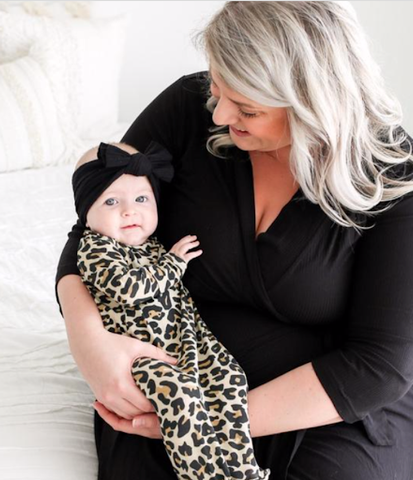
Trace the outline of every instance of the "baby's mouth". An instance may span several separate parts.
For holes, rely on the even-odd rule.
[[[141,226],[137,224],[130,224],[132,225],[128,225],[121,228],[124,229],[129,229],[138,228]]]

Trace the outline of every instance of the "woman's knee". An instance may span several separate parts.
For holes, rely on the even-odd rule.
[[[397,465],[395,465],[395,453],[391,447],[376,446],[371,443],[360,425],[342,423],[308,430],[292,459],[285,480],[362,480],[370,478],[377,480],[393,480]]]

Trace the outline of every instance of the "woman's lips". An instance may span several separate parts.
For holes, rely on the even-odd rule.
[[[239,130],[232,126],[229,127],[237,136],[244,137],[252,135],[249,132],[245,131]]]

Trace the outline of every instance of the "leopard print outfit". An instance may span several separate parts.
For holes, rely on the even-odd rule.
[[[164,444],[177,477],[182,480],[268,479],[270,471],[259,468],[254,456],[247,411],[247,382],[244,372],[236,361],[211,333],[201,318],[188,292],[181,280],[186,268],[186,262],[172,253],[167,253],[163,246],[153,237],[141,246],[136,247],[126,246],[108,237],[86,230],[78,248],[78,266],[84,281],[97,303],[105,328],[112,332],[134,337],[159,347],[178,360],[176,367],[158,359],[140,358],[135,361],[132,368],[132,374],[136,383],[153,405],[159,418]]]

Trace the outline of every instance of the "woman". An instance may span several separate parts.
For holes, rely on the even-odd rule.
[[[370,56],[360,28],[350,11],[337,2],[228,2],[201,35],[210,61],[210,76],[201,74],[184,77],[165,90],[137,119],[122,140],[142,151],[152,138],[167,147],[175,158],[176,177],[163,193],[158,236],[167,248],[188,232],[197,234],[205,254],[190,266],[184,279],[206,323],[237,359],[248,375],[250,424],[258,462],[270,468],[274,479],[299,480],[412,479],[413,463],[409,448],[413,441],[413,294],[413,258],[410,247],[413,236],[413,187],[411,142],[400,127],[401,115],[397,103],[385,93],[379,71]],[[79,224],[72,232],[59,264],[58,290],[74,357],[97,397],[96,435],[101,479],[174,479],[160,441],[159,425],[149,403],[136,388],[128,373],[134,357],[144,355],[167,359],[164,353],[139,341],[105,333],[96,307],[77,276],[75,255],[82,228]]]

